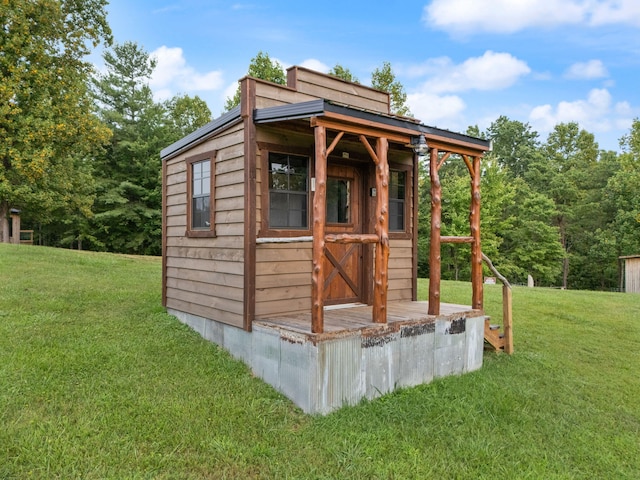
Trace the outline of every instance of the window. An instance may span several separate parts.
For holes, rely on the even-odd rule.
[[[211,225],[210,220],[210,188],[211,166],[210,160],[204,160],[192,164],[192,216],[191,229],[209,229]]]
[[[349,210],[350,204],[350,200],[351,182],[347,179],[329,177],[327,180],[326,197],[326,223],[341,224],[350,224],[350,214]]]
[[[269,153],[269,163],[268,167],[269,179],[269,228],[274,229],[299,229],[304,230],[308,229],[308,179],[309,161],[307,157],[281,153]]]
[[[187,236],[215,236],[214,222],[213,181],[214,178],[213,171],[215,152],[210,152],[205,154],[200,155],[186,159],[187,167],[187,192],[188,196],[187,221]]]
[[[390,170],[389,189],[389,231],[404,232],[405,230],[405,203],[406,181],[407,176],[405,171]]]

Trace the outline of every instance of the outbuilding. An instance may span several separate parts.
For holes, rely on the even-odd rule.
[[[629,256],[623,256],[619,257],[623,263],[624,291],[628,293],[640,293],[640,255],[633,255]]]
[[[296,66],[287,71],[287,85],[278,85],[250,77],[242,78],[240,105],[162,151],[163,211],[163,303],[168,312],[247,363],[256,374],[310,413],[322,413],[406,386],[429,382],[432,378],[474,370],[482,365],[484,330],[482,256],[480,241],[480,161],[490,142],[422,124],[416,119],[391,115],[389,94]],[[446,161],[464,161],[470,173],[470,235],[465,237],[440,236],[441,192],[438,171]],[[471,305],[440,304],[440,245],[443,241],[470,245],[472,256]],[[421,158],[429,165],[431,184],[430,282],[428,302],[417,302],[418,167]]]

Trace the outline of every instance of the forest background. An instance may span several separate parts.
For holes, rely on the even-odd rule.
[[[156,62],[140,45],[132,42],[114,43],[106,17],[106,0],[14,0],[1,4],[0,17],[5,28],[0,33],[0,241],[8,239],[8,212],[14,208],[21,210],[23,227],[35,230],[35,244],[143,255],[161,254],[161,171],[160,150],[212,120],[208,105],[197,96],[178,95],[164,102],[155,102],[149,84]],[[513,283],[526,283],[529,274],[538,285],[578,289],[616,290],[620,288],[620,256],[640,254],[640,119],[635,119],[628,133],[621,138],[619,151],[601,151],[593,135],[575,123],[559,123],[544,140],[530,125],[501,116],[484,131],[470,125],[465,134],[493,140],[493,150],[483,157],[482,190],[482,249]],[[463,163],[449,160],[440,171],[443,189],[442,235],[468,235],[469,177]],[[430,184],[425,165],[421,165],[419,181],[419,274],[426,277],[428,270]],[[369,85],[390,92],[394,114],[411,116],[403,86],[396,80],[390,64],[386,62],[371,75]],[[443,279],[465,280],[470,276],[469,248],[445,244],[442,251]],[[248,74],[278,83],[286,82],[283,67],[260,51],[249,63]],[[105,70],[97,73],[86,58],[100,43],[108,47],[103,55]],[[346,80],[359,82],[346,67],[337,64],[329,73]],[[227,99],[227,110],[238,102],[238,96]]]

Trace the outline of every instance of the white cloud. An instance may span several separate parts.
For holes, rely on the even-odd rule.
[[[525,62],[514,57],[507,53],[499,53],[488,51],[480,57],[470,58],[455,66],[449,58],[442,58],[434,59],[422,66],[422,72],[435,74],[423,85],[422,90],[433,93],[454,92],[473,90],[479,90],[483,91],[504,89],[513,85],[521,77],[528,74],[532,71]]]
[[[435,126],[440,125],[450,129],[459,124],[461,120],[461,114],[465,110],[466,106],[464,102],[460,97],[453,95],[438,96],[436,94],[424,92],[407,94],[407,102],[412,113],[425,124]]]
[[[226,99],[229,98],[234,97],[239,85],[238,81],[235,81],[226,86],[223,93],[223,97],[226,103]]]
[[[177,47],[170,48],[163,45],[149,54],[157,59],[157,65],[149,84],[154,92],[154,97],[158,100],[166,99],[177,93],[186,93],[196,91],[207,91],[218,90],[223,87],[223,80],[221,71],[213,71],[202,73],[198,72],[192,67],[188,65],[181,48]]]
[[[640,26],[640,2],[637,0],[608,0],[595,3],[591,11],[591,15],[590,24],[596,26],[610,24],[627,24]]]
[[[487,31],[501,33],[512,33],[528,27],[548,27],[572,23],[580,23],[584,18],[586,9],[583,1],[571,0],[540,1],[536,0],[434,0],[424,8],[423,19],[426,25],[445,30],[453,30],[459,32]]]
[[[591,60],[587,62],[579,62],[570,66],[565,73],[565,78],[574,79],[589,79],[606,78],[609,74],[601,60]]]
[[[328,73],[330,69],[327,65],[320,61],[312,58],[313,59],[309,59],[302,61],[299,65],[302,67],[310,69],[319,72],[324,73]]]
[[[534,128],[541,132],[550,132],[558,123],[577,122],[582,128],[595,133],[607,132],[629,123],[629,119],[632,113],[632,109],[628,102],[620,102],[613,104],[611,95],[607,89],[592,89],[586,99],[571,101],[561,101],[554,107],[549,104],[537,106],[531,110],[529,118]]]
[[[511,33],[534,27],[548,28],[573,24],[586,24],[594,26],[609,24],[626,24],[640,26],[640,3],[636,0],[558,0],[542,2],[538,0],[433,0],[424,8],[423,21],[429,27],[461,33],[487,32],[502,33]]]

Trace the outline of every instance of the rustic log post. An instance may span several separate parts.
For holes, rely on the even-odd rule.
[[[373,323],[387,323],[388,263],[389,255],[389,238],[388,231],[389,223],[388,212],[389,190],[389,171],[387,155],[388,151],[388,142],[386,138],[378,138],[376,145],[376,184],[377,194],[375,231],[379,238],[375,253],[374,291],[373,296]]]
[[[480,190],[480,157],[476,155],[473,159],[473,170],[471,173],[471,195],[470,218],[470,225],[471,235],[474,240],[471,246],[471,258],[472,296],[472,309],[483,309],[483,286],[482,263],[482,257],[480,231],[480,203],[481,199]]]
[[[440,311],[440,294],[441,272],[441,247],[440,242],[441,220],[441,198],[442,192],[438,172],[438,148],[431,148],[430,153],[431,206],[431,222],[429,274],[429,288],[428,315],[439,315]]]
[[[324,126],[316,126],[314,130],[315,144],[315,191],[313,197],[313,223],[312,227],[313,235],[312,253],[313,257],[312,264],[312,333],[323,333],[324,307],[323,297],[324,293],[324,259],[325,237],[326,203],[327,152],[326,145],[326,130]]]
[[[513,354],[514,348],[513,344],[512,317],[512,292],[509,285],[503,285],[503,318],[504,340],[504,351],[508,354]]]

